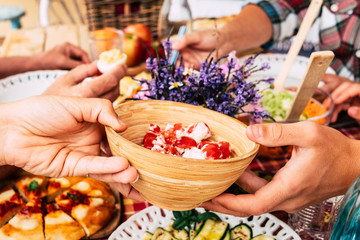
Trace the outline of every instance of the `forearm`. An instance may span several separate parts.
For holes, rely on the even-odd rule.
[[[343,190],[342,194],[346,194],[345,193],[350,186],[360,174],[360,140],[349,139],[349,145],[350,147],[347,153],[344,152],[344,156],[351,156],[348,160],[349,162],[345,176],[343,180],[344,181],[343,186],[345,187]]]
[[[26,56],[6,57],[0,58],[0,79],[4,78],[8,76],[12,75],[29,71],[39,70],[43,69],[43,66],[41,62],[41,58],[39,54],[38,55],[30,56]]]
[[[4,165],[6,165],[5,156],[5,140],[7,136],[6,134],[8,126],[8,119],[7,121],[8,114],[6,111],[6,107],[4,103],[0,103],[0,167]]]
[[[253,4],[249,4],[243,8],[239,14],[234,19],[219,30],[220,40],[220,46],[222,46],[224,52],[228,52],[233,50],[240,51],[248,50],[254,48],[258,47],[267,42],[271,39],[272,33],[272,24],[270,19],[266,13],[262,8],[258,6]]]

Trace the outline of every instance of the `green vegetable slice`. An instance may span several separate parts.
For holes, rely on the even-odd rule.
[[[37,181],[36,180],[32,180],[29,185],[27,189],[29,191],[34,191],[38,189],[38,185],[39,186]]]

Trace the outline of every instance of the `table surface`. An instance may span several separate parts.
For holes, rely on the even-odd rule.
[[[89,47],[88,38],[89,34],[86,25],[51,25],[53,26],[46,27],[27,29],[12,30],[7,33],[2,47],[1,56],[5,57],[14,56],[28,56],[36,54],[50,49],[59,44],[65,42],[69,42],[84,49],[85,51],[89,52]]]
[[[79,46],[88,52],[89,48],[88,38],[89,34],[86,25],[56,25],[42,28],[28,29],[12,30],[6,35],[0,56],[4,57],[15,56],[28,56],[48,50],[59,44],[67,41],[77,46]],[[251,169],[256,171],[264,176],[267,175],[273,175],[278,170],[287,162],[287,158],[272,160],[262,160],[255,158],[250,166]],[[147,202],[134,201],[125,197],[122,200],[123,205],[122,222],[129,218],[129,217],[151,205]],[[340,122],[333,126],[335,127],[345,135],[354,139],[360,139],[360,128],[356,123],[346,120],[344,123]],[[275,212],[273,214],[287,223],[288,218],[286,212]],[[136,68],[136,73],[139,71]]]

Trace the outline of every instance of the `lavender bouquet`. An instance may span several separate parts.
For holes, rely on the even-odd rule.
[[[140,79],[141,90],[134,94],[132,99],[149,99],[166,100],[180,102],[202,106],[233,117],[237,117],[240,115],[249,115],[252,120],[259,121],[265,118],[271,118],[269,114],[263,107],[258,104],[262,97],[257,88],[257,84],[264,81],[271,85],[273,78],[263,79],[255,81],[246,81],[252,73],[269,69],[269,65],[266,63],[259,67],[254,66],[254,57],[248,58],[243,65],[239,64],[234,52],[226,56],[216,59],[208,57],[205,61],[201,62],[199,71],[192,70],[183,68],[182,59],[180,59],[180,65],[176,66],[169,62],[171,55],[171,42],[163,41],[164,54],[163,58],[150,56],[146,61],[146,68],[151,71],[152,80]],[[226,63],[220,64],[221,61],[227,59]]]

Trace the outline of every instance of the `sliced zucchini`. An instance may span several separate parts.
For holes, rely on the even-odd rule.
[[[261,235],[258,235],[252,238],[251,240],[277,240],[275,238],[267,236],[263,234],[259,234]]]
[[[168,231],[167,231],[164,229],[160,227],[158,227],[155,231],[151,239],[152,240],[179,240],[177,239]]]
[[[197,232],[202,225],[203,223],[203,221],[199,221],[201,222],[196,222],[195,225],[195,229]]]
[[[194,240],[209,240],[207,239],[216,240],[221,240],[225,236],[227,231],[229,227],[229,224],[225,222],[220,221],[216,221],[212,219],[207,219],[204,223],[200,228],[195,237]]]
[[[184,229],[177,230],[172,227],[172,226],[174,222],[174,220],[171,220],[170,224],[164,228],[165,230],[170,232],[173,236],[179,240],[189,240],[189,236],[188,232]]]
[[[231,229],[231,239],[244,240],[248,240],[252,239],[252,235],[253,235],[251,227],[246,224],[242,223],[238,225]]]
[[[153,234],[147,231],[146,231],[144,235],[143,240],[151,240],[151,239],[153,235]]]
[[[191,229],[189,232],[189,238],[190,240],[194,240],[195,237],[197,233],[197,231]]]
[[[189,240],[189,236],[186,230],[182,229],[183,230],[178,230],[172,229],[171,232],[176,239],[181,240]]]
[[[231,236],[229,228],[226,232],[226,233],[222,239],[220,240],[231,240]]]

